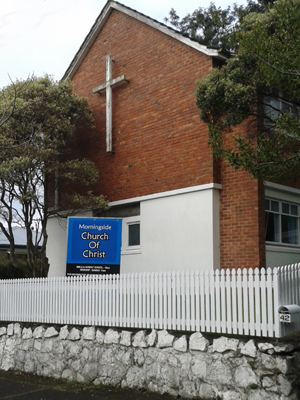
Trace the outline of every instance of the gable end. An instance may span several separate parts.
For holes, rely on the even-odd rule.
[[[209,48],[183,35],[179,32],[151,18],[117,2],[109,0],[106,4],[77,53],[69,66],[62,79],[72,79],[84,58],[88,52],[102,28],[113,11],[116,10],[121,12],[159,31],[204,54],[211,57],[223,60],[227,60],[227,56],[218,50]]]

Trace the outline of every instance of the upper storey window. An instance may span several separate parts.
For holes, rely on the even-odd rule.
[[[267,242],[273,242],[277,243],[295,245],[299,245],[299,207],[298,205],[285,202],[277,201],[270,199],[265,199],[265,238]]]
[[[269,128],[274,127],[274,122],[277,117],[285,112],[287,112],[292,115],[297,116],[299,111],[295,105],[289,101],[289,97],[283,90],[279,89],[273,89],[268,91],[270,92],[264,96],[264,125]]]

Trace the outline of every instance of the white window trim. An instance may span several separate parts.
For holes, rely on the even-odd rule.
[[[265,117],[271,118],[272,121],[266,118],[264,120],[264,125],[268,128],[275,128],[275,121],[278,116],[285,111],[288,111],[292,116],[295,112],[295,109],[292,103],[284,99],[284,93],[282,89],[277,89],[278,93],[277,97],[272,97],[272,89],[269,95],[265,95],[264,100],[265,104],[264,105],[264,111]]]
[[[279,215],[279,235],[280,241],[276,242],[269,241],[265,241],[266,245],[278,246],[285,247],[299,248],[300,246],[300,235],[299,237],[300,229],[300,218],[299,214],[293,217],[297,217],[298,235],[298,242],[297,244],[287,243],[282,242],[282,235],[281,220],[281,216],[284,215],[288,215],[282,212],[282,203],[286,203],[290,205],[294,205],[298,207],[299,211],[300,207],[299,203],[293,202],[290,201],[290,200],[274,198],[267,196],[264,198],[267,200],[274,201],[279,203],[279,210],[280,211],[276,212],[269,210],[270,211],[265,210],[265,214],[267,212],[273,213],[277,215]],[[293,216],[291,213],[290,215]]]
[[[300,189],[298,189],[283,185],[274,183],[272,182],[266,181],[265,184],[265,198],[271,198],[274,200],[293,203],[300,205]]]
[[[154,194],[135,197],[117,201],[109,202],[109,206],[112,207],[121,205],[125,205],[139,202],[152,200],[157,199],[173,196],[201,191],[214,189],[221,190],[223,185],[215,183],[210,183],[208,184],[198,185],[185,188],[168,191],[155,193]]]
[[[300,189],[294,188],[280,184],[275,183],[267,181],[265,183],[265,198],[268,199],[281,202],[285,202],[294,204],[300,206]],[[271,248],[276,249],[274,248],[281,249],[285,248],[288,249],[293,249],[293,251],[298,248],[299,250],[300,245],[296,245],[283,243],[265,241],[266,246],[266,250],[271,251]],[[290,250],[286,250],[287,252]],[[300,234],[300,229],[299,233]],[[299,241],[300,243],[300,238]]]
[[[141,254],[141,244],[137,246],[130,246],[128,245],[129,233],[129,225],[137,224],[141,224],[141,220],[140,216],[135,216],[133,217],[129,217],[123,218],[122,225],[122,242],[121,255]]]

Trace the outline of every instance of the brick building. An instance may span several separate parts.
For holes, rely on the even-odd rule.
[[[285,186],[270,183],[262,184],[243,171],[235,171],[226,163],[214,160],[208,144],[208,129],[200,119],[194,96],[195,81],[226,60],[226,55],[197,43],[166,26],[117,2],[108,1],[66,72],[64,78],[72,79],[74,92],[87,98],[95,120],[95,128],[77,132],[77,147],[83,156],[94,161],[99,169],[99,183],[93,188],[95,193],[106,195],[110,205],[110,210],[97,216],[122,217],[122,239],[121,272],[191,269],[199,269],[273,266],[298,260],[300,255],[298,243],[284,243],[281,237],[265,242],[265,196],[272,208],[268,214],[274,222],[281,218],[282,203],[297,206],[299,191]],[[57,220],[53,219],[48,223],[49,237],[47,253],[50,263],[49,276],[65,275],[66,231]],[[107,91],[105,82],[110,79],[114,80],[110,95]],[[247,130],[255,121],[248,122],[237,128]],[[88,211],[84,215],[93,216]]]

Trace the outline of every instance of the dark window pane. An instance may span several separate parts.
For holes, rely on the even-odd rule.
[[[265,235],[266,235],[265,239],[266,241],[275,242],[279,242],[279,215],[268,212],[266,212],[265,215]]]
[[[265,200],[265,210],[270,210],[270,200]]]
[[[275,212],[279,212],[279,202],[275,201],[271,201],[271,210]]]
[[[285,203],[282,203],[282,211],[284,214],[288,214],[290,213],[289,210],[289,204]]]
[[[128,245],[131,246],[135,246],[140,245],[140,224],[132,224],[127,226],[129,230],[128,233],[128,241],[129,241]]]
[[[297,217],[298,213],[298,206],[294,205],[291,205],[291,213],[292,215],[296,215]]]
[[[298,244],[298,219],[295,217],[288,216],[286,215],[282,215],[282,220],[281,218],[282,224],[282,241],[283,243],[294,244]]]

